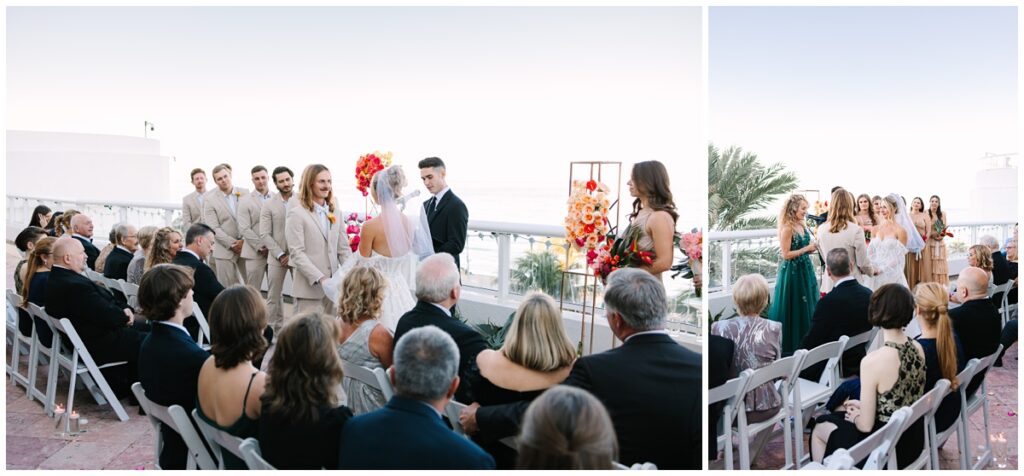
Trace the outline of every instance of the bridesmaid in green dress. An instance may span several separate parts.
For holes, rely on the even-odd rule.
[[[782,323],[782,356],[793,355],[809,329],[811,319],[819,296],[814,267],[809,255],[817,249],[810,232],[804,224],[809,203],[802,195],[794,194],[786,200],[779,217],[779,240],[783,259],[779,268],[769,319]]]

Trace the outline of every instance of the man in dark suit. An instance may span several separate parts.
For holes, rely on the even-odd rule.
[[[432,157],[421,160],[418,164],[424,185],[433,196],[424,203],[433,243],[435,253],[447,253],[453,256],[457,267],[461,266],[459,256],[464,249],[467,237],[468,219],[468,209],[461,199],[452,192],[446,182],[446,168],[444,163],[440,158]]]
[[[194,299],[204,316],[208,316],[209,309],[213,301],[224,289],[211,268],[204,262],[210,254],[214,245],[214,231],[208,226],[202,223],[197,223],[189,228],[186,234],[186,246],[179,251],[172,260],[173,264],[186,266],[194,269]]]
[[[733,364],[735,345],[731,340],[717,335],[708,335],[708,388],[711,389],[724,384],[736,374]],[[716,460],[718,451],[716,444],[719,424],[725,404],[720,402],[709,406],[708,423],[709,460]]]
[[[198,376],[201,368],[210,354],[198,346],[184,326],[185,319],[191,313],[193,280],[191,271],[180,265],[158,265],[144,274],[139,290],[139,303],[148,319],[153,323],[151,333],[142,341],[139,362],[139,380],[149,400],[161,406],[181,405],[189,414],[195,408]],[[188,450],[180,435],[170,427],[162,424],[163,445],[159,460],[161,469],[186,469]]]
[[[829,277],[834,283],[833,289],[819,300],[812,318],[811,327],[798,348],[810,350],[820,345],[838,340],[843,335],[851,337],[870,331],[872,326],[868,323],[868,308],[872,291],[858,283],[851,273],[851,263],[849,253],[845,248],[836,248],[829,251],[826,260],[826,269]],[[841,372],[844,377],[858,374],[861,359],[865,356],[866,344],[862,344],[844,351]],[[825,367],[825,361],[810,367],[801,373],[801,377],[813,381],[818,381]]]
[[[437,326],[453,338],[459,349],[459,375],[462,381],[456,393],[456,400],[465,403],[473,402],[473,398],[466,374],[479,353],[488,347],[478,332],[451,315],[450,309],[458,302],[461,291],[459,280],[459,272],[452,256],[446,253],[440,253],[428,257],[419,264],[416,276],[416,293],[418,300],[416,306],[401,317],[397,323],[394,339],[396,345],[400,342],[404,335],[414,329],[429,325]]]
[[[955,331],[963,347],[966,359],[983,358],[992,354],[996,351],[1000,343],[1002,324],[1000,315],[987,297],[988,283],[988,275],[984,270],[974,267],[968,267],[961,271],[957,280],[956,298],[963,304],[948,311]],[[986,372],[981,372],[971,381],[967,388],[968,395],[973,395],[984,379]]]
[[[458,368],[459,352],[453,339],[445,332],[434,326],[426,326],[409,331],[402,340],[396,340],[393,366],[389,374],[396,393],[383,408],[351,419],[344,425],[340,440],[339,469],[448,470],[485,470],[496,468],[494,459],[473,442],[455,433],[447,427],[442,418],[443,411],[459,385]]]
[[[53,265],[46,287],[46,312],[55,318],[66,318],[70,320],[96,364],[127,361],[126,369],[115,367],[104,373],[112,387],[118,395],[128,394],[128,386],[137,379],[137,365],[143,333],[133,326],[134,314],[130,308],[118,306],[112,294],[94,283],[82,274],[86,268],[86,253],[79,240],[64,236],[56,241],[53,250]]]
[[[609,275],[604,298],[609,329],[623,342],[622,346],[578,359],[565,383],[585,389],[600,399],[610,413],[619,444],[619,462],[628,466],[635,463],[652,462],[660,469],[701,469],[701,443],[704,432],[701,425],[702,405],[701,355],[686,349],[672,339],[665,330],[667,299],[663,284],[644,270],[626,267]],[[493,435],[515,434],[528,402],[466,409],[459,419],[469,433],[479,429]]]
[[[121,223],[115,229],[115,247],[108,256],[104,265],[103,273],[105,277],[112,279],[127,280],[127,269],[131,261],[138,246],[138,232],[135,226]]]
[[[96,261],[101,251],[92,243],[93,231],[94,228],[92,219],[86,215],[80,213],[71,218],[71,236],[77,240],[82,244],[87,257],[86,263],[89,269],[95,269]]]

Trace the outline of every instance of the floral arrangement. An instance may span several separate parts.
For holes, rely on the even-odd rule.
[[[695,228],[691,232],[679,235],[678,232],[674,237],[675,244],[683,254],[681,261],[675,264],[671,269],[674,272],[671,278],[675,278],[681,275],[685,279],[695,279],[694,288],[696,296],[701,297],[702,293],[702,287],[697,279],[701,271],[703,237],[702,232]]]
[[[577,250],[587,250],[587,264],[593,263],[594,250],[606,242],[609,231],[609,221],[607,217],[611,205],[608,196],[608,188],[605,184],[592,180],[587,181],[574,181],[568,201],[568,213],[564,221],[566,232],[566,237]]]
[[[946,237],[953,238],[954,234],[948,231],[948,227],[943,224],[941,220],[937,220],[933,226],[935,232],[934,236],[938,237],[936,239],[940,240]]]
[[[588,251],[587,256],[588,264],[596,276],[605,283],[609,274],[618,269],[625,267],[635,267],[652,264],[655,257],[653,251],[641,251],[638,247],[641,229],[637,227],[630,226],[623,237],[619,237],[609,244],[613,237],[610,235],[604,244],[593,250]]]
[[[382,153],[378,151],[377,151],[360,156],[357,162],[355,171],[356,187],[364,197],[368,196],[368,191],[373,175],[392,164],[392,152]]]
[[[371,220],[372,216],[367,215],[365,220],[360,221],[357,213],[353,212],[346,218],[346,227],[345,232],[348,238],[349,244],[353,252],[357,252],[360,241],[360,235],[362,226],[365,222]]]
[[[829,206],[828,201],[815,201],[814,206],[814,215],[820,216],[829,211]]]

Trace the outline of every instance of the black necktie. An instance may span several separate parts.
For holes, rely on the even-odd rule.
[[[435,209],[437,200],[436,196],[433,196],[430,200],[427,207],[427,211],[428,217],[433,216]]]

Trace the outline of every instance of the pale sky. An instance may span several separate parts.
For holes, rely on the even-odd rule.
[[[907,196],[941,194],[944,208],[967,208],[979,158],[988,153],[1018,153],[1017,94],[1017,11],[1007,7],[781,7],[767,8],[709,7],[709,98],[711,140],[722,149],[734,144],[756,153],[764,163],[783,162],[800,177],[800,189],[819,189],[824,195],[836,184],[854,192],[884,195],[894,191]]]
[[[544,213],[544,222],[563,217],[569,160],[615,160],[629,163],[657,158],[669,166],[677,202],[682,210],[680,229],[703,224],[706,189],[705,144],[702,133],[701,14],[700,8],[282,7],[8,7],[7,12],[7,129],[141,135],[143,120],[154,122],[164,155],[176,157],[171,201],[190,190],[186,170],[229,161],[236,169],[236,184],[249,185],[246,171],[254,165],[288,165],[298,174],[307,163],[322,162],[335,169],[335,189],[356,197],[351,171],[359,154],[387,149],[414,175],[417,160],[435,154],[448,162],[451,182],[493,187],[512,204],[522,186],[556,190],[555,213]],[[529,214],[517,209],[510,221],[531,221]],[[477,219],[502,220],[505,214],[492,212]]]

